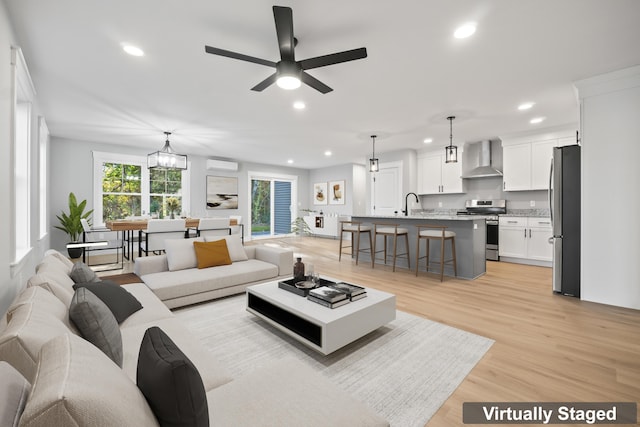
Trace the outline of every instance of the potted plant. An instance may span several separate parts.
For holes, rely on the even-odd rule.
[[[291,222],[291,232],[297,235],[312,235],[312,231],[308,225],[304,220],[304,217],[298,216],[295,220]],[[310,213],[315,211],[308,209],[302,209],[299,211]]]
[[[166,201],[166,208],[170,215],[170,218],[173,219],[175,218],[175,212],[179,210],[180,208],[180,202],[177,198],[173,197],[169,197]]]
[[[93,209],[86,212],[84,212],[87,202],[84,200],[78,204],[76,197],[72,191],[69,195],[68,201],[69,213],[62,212],[61,215],[56,215],[61,225],[54,227],[65,232],[69,235],[70,243],[75,243],[79,242],[79,237],[83,231],[83,227],[81,223],[81,219],[85,219],[89,220],[90,215],[93,213]],[[82,254],[83,248],[68,248],[68,251],[70,258],[79,258]]]

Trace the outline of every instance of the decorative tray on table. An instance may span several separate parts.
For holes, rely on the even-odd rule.
[[[311,280],[311,276],[307,276],[305,280],[301,280],[293,278],[291,279],[280,281],[278,283],[278,287],[285,290],[296,294],[305,298],[308,294],[309,290],[318,287],[334,284],[335,282],[326,279],[320,278],[319,284],[314,284]]]

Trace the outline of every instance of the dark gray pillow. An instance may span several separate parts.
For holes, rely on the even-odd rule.
[[[100,299],[111,311],[115,317],[117,322],[121,323],[134,313],[143,308],[141,304],[133,295],[116,283],[109,281],[98,281],[100,282],[78,283],[74,284],[72,289],[76,290],[82,287],[88,289]]]
[[[114,316],[108,307],[95,295],[87,289],[81,287],[75,291],[69,310],[69,318],[76,326],[84,338],[93,344],[101,350],[119,366],[122,367],[123,359],[122,339],[120,330],[117,322]]]
[[[28,381],[14,368],[6,362],[0,361],[0,395],[0,426],[17,427],[25,406],[31,387]]]
[[[209,415],[205,389],[200,375],[197,369],[168,336],[160,328],[153,326],[146,331],[142,341],[138,360],[136,382],[145,397],[161,426],[182,427],[209,427]]]
[[[76,262],[73,266],[71,271],[69,274],[70,278],[76,283],[91,282],[96,282],[100,280],[100,279],[92,269],[83,262]]]

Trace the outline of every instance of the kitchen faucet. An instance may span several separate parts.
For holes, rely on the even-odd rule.
[[[410,192],[405,196],[405,207],[404,212],[403,210],[405,216],[408,216],[408,199],[409,195],[414,195],[415,198],[417,203],[420,203],[419,199],[416,193]]]

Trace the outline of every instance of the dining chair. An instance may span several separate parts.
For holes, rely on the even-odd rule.
[[[185,219],[150,219],[147,224],[147,229],[141,231],[141,235],[139,243],[139,257],[143,252],[147,257],[150,251],[155,254],[161,254],[165,249],[165,240],[170,239],[184,239],[186,227]]]
[[[231,234],[230,218],[201,218],[198,225],[197,230],[197,236],[201,237],[218,236],[230,235]]]
[[[110,268],[101,269],[102,271],[122,269],[124,264],[124,253],[120,253],[124,248],[124,243],[117,231],[112,231],[107,228],[92,228],[86,219],[82,217],[81,222],[83,229],[82,243],[84,244],[82,257],[85,264],[90,267],[107,266],[114,266]],[[90,253],[104,250],[115,251],[116,258],[114,262],[100,262],[91,264],[90,257]]]

